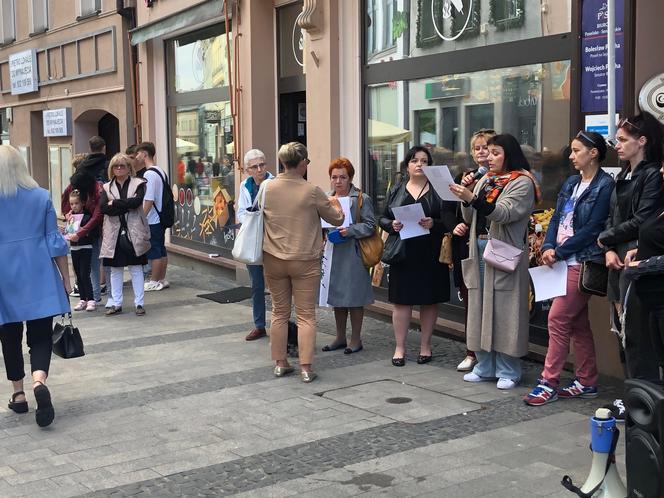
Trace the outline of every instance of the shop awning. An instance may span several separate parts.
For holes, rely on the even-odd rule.
[[[368,136],[369,145],[388,145],[397,144],[409,141],[412,139],[412,135],[411,131],[380,121],[369,119]]]
[[[180,138],[176,138],[176,147],[179,154],[181,153],[197,151],[199,148],[199,144],[194,143]]]
[[[209,0],[183,11],[178,12],[154,22],[143,25],[130,31],[132,45],[136,45],[152,39],[163,37],[187,27],[191,27],[206,21],[223,16],[224,8],[224,0]],[[229,14],[231,9],[229,3]],[[233,0],[226,0],[230,2]]]

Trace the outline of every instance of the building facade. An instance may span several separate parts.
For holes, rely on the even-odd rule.
[[[24,156],[35,179],[50,191],[58,210],[60,195],[69,182],[73,154],[88,152],[88,139],[95,134],[106,138],[108,157],[136,141],[135,115],[131,89],[132,84],[130,47],[127,33],[132,24],[132,4],[110,0],[0,0],[0,126],[2,143],[9,143],[19,149]]]
[[[415,143],[428,146],[437,162],[459,172],[470,167],[469,138],[479,128],[491,128],[517,136],[544,190],[542,209],[553,207],[559,187],[571,171],[565,147],[580,128],[606,127],[606,67],[602,53],[602,26],[606,31],[606,2],[592,0],[244,0],[239,2],[216,0],[159,0],[137,3],[137,27],[131,31],[131,43],[138,48],[138,95],[143,137],[157,143],[158,163],[169,166],[178,215],[169,240],[170,251],[209,262],[209,254],[219,254],[216,263],[243,271],[230,257],[235,233],[234,202],[241,179],[242,154],[253,147],[264,150],[273,173],[278,171],[276,152],[280,144],[296,139],[306,144],[310,152],[309,180],[328,189],[327,166],[333,157],[347,156],[357,168],[355,183],[372,196],[378,210],[383,208],[386,191],[394,181],[406,150]],[[640,88],[652,77],[664,72],[664,62],[655,58],[658,30],[654,22],[664,14],[664,4],[653,1],[618,0],[617,24],[618,111],[624,115],[636,111]],[[608,331],[608,307],[605,301],[593,298],[591,307],[602,371],[621,375],[614,339]],[[458,298],[440,307],[439,325],[451,333],[463,333],[463,308]],[[542,352],[546,341],[547,303],[532,303],[532,349]],[[388,312],[384,276],[376,279],[377,309]],[[533,239],[543,235],[534,225]],[[618,166],[614,156],[607,166]]]

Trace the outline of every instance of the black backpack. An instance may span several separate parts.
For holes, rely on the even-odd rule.
[[[152,167],[147,169],[156,172],[161,179],[163,184],[162,195],[162,211],[157,210],[156,203],[154,206],[159,216],[161,224],[163,228],[170,228],[174,225],[175,217],[175,204],[171,188],[168,180],[168,176],[163,176],[159,169]]]

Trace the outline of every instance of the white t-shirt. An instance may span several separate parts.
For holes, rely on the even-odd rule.
[[[578,199],[581,195],[589,186],[591,182],[580,182],[575,188],[571,196],[563,207],[561,214],[557,234],[557,245],[561,245],[574,235],[573,221],[574,209]],[[566,260],[568,266],[578,265],[578,263],[575,256],[572,256]]]
[[[158,173],[148,168],[143,176],[147,182],[145,195],[144,198],[145,201],[153,201],[154,205],[147,214],[147,218],[148,224],[152,225],[160,223],[159,215],[155,209],[155,205],[160,212],[162,209],[163,183],[162,177],[160,177]],[[164,178],[166,177],[165,172],[159,167],[155,165],[150,168],[157,168]]]

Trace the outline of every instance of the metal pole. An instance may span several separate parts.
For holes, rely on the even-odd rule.
[[[615,137],[616,129],[615,117],[616,107],[616,87],[615,76],[616,70],[615,65],[616,61],[615,52],[615,0],[608,0],[607,3],[607,58],[607,83],[609,138],[612,139]]]

